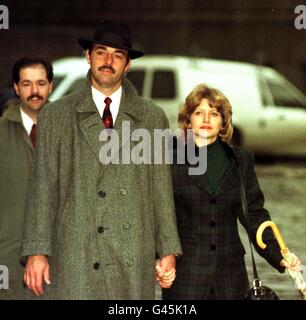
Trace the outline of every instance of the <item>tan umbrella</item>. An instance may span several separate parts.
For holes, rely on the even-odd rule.
[[[272,230],[281,250],[280,250],[282,255],[287,262],[291,264],[293,257],[289,250],[286,246],[283,239],[277,226],[274,222],[270,221],[264,221],[259,227],[256,234],[256,239],[258,244],[260,248],[265,249],[267,245],[263,242],[262,237],[264,231],[267,227],[271,227]],[[286,271],[289,275],[294,281],[295,285],[299,292],[302,299],[306,300],[306,284],[305,280],[301,271],[294,271],[287,268],[286,267]]]

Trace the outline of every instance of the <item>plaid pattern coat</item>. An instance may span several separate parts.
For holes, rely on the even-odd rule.
[[[258,227],[264,220],[271,220],[268,211],[264,209],[264,196],[260,189],[254,169],[254,162],[252,154],[244,148],[232,146],[222,143],[230,159],[230,163],[222,178],[214,195],[210,189],[206,175],[188,175],[189,163],[176,165],[177,150],[174,151],[174,163],[172,167],[173,182],[178,228],[184,254],[177,262],[177,276],[172,288],[163,290],[163,299],[206,299],[212,285],[218,299],[243,299],[249,286],[246,268],[244,260],[245,250],[241,242],[238,232],[237,217],[245,227],[245,220],[242,215],[242,211],[239,184],[239,173],[236,161],[237,159],[241,168],[247,195],[252,237],[252,241],[260,255],[264,257],[270,264],[281,272],[285,271],[280,265],[281,257],[277,244],[272,234],[266,231],[264,237],[268,247],[264,252],[256,244],[255,235]]]

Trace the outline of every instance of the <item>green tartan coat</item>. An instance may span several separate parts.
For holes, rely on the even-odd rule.
[[[206,298],[212,285],[218,299],[243,299],[249,285],[246,268],[244,260],[245,250],[239,237],[237,221],[239,219],[243,226],[246,226],[245,220],[242,214],[239,173],[235,158],[239,163],[244,180],[248,205],[252,237],[252,241],[259,254],[267,260],[270,264],[281,272],[285,270],[280,266],[281,256],[278,245],[272,233],[267,230],[264,234],[264,240],[267,245],[267,249],[263,250],[257,246],[255,237],[257,229],[262,222],[271,219],[269,213],[264,207],[264,197],[259,185],[254,169],[254,162],[252,154],[244,148],[222,143],[230,159],[230,164],[223,176],[215,193],[211,189],[206,175],[188,175],[188,168],[192,166],[187,161],[183,164],[176,164],[177,150],[174,150],[174,162],[172,166],[173,186],[174,190],[178,229],[182,244],[184,254],[177,262],[177,277],[171,289],[163,290],[163,299],[201,300]],[[179,148],[186,147],[179,144]]]
[[[9,289],[0,289],[0,299],[25,299],[25,289],[23,283],[23,268],[19,262],[20,259],[25,207],[27,185],[33,159],[33,148],[28,135],[23,125],[21,117],[19,100],[13,100],[8,106],[0,120],[0,265],[6,265],[9,270]]]
[[[28,195],[22,256],[47,254],[51,269],[52,284],[46,288],[44,298],[49,299],[155,299],[155,274],[154,267],[156,255],[160,257],[168,254],[181,253],[180,241],[177,232],[173,196],[171,173],[169,165],[128,164],[102,164],[99,159],[99,153],[104,161],[108,155],[100,150],[106,143],[99,140],[99,135],[104,126],[92,98],[89,79],[83,89],[46,106],[39,116],[37,127],[38,137],[35,159],[35,167],[31,179],[31,191]],[[152,134],[154,128],[167,128],[168,121],[163,111],[151,102],[139,97],[131,83],[125,78],[122,85],[123,91],[119,111],[114,128],[119,133],[120,141],[119,160],[122,155],[122,144],[126,147],[129,142],[129,137],[123,137],[121,125],[123,121],[129,121],[131,133],[136,129],[145,128]],[[131,150],[138,143],[131,141]]]

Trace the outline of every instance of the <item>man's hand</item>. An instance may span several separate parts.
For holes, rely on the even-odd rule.
[[[40,255],[36,255],[38,256],[29,256],[25,267],[24,274],[24,281],[28,288],[32,290],[36,296],[40,296],[44,293],[43,288],[43,280],[45,281],[44,282],[50,285],[52,283],[50,282],[49,265],[46,256]]]
[[[158,282],[161,288],[170,288],[176,276],[176,268],[175,270],[176,263],[176,259],[174,255],[167,255],[169,256],[164,256],[163,258],[156,260],[155,271],[156,269],[156,279]]]

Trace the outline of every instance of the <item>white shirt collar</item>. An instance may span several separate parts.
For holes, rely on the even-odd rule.
[[[28,134],[29,136],[31,131],[31,130],[34,123],[34,121],[21,109],[23,108],[20,108],[21,116],[23,125],[26,130]]]
[[[122,86],[120,86],[110,97],[112,101],[110,105],[110,110],[112,114],[113,121],[114,125],[119,111],[119,109],[122,93]],[[101,118],[102,118],[105,105],[104,101],[107,96],[92,86],[91,88],[92,90],[92,96]]]

